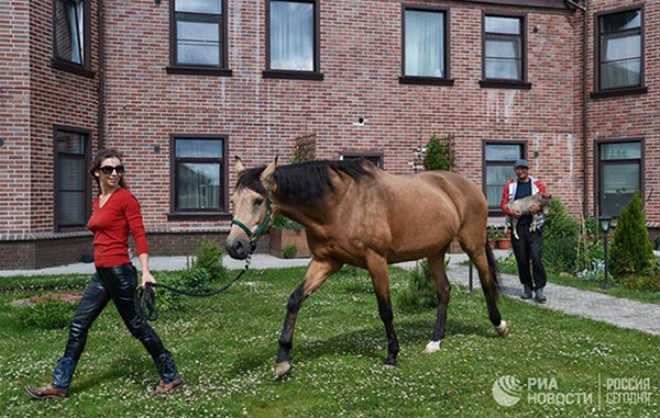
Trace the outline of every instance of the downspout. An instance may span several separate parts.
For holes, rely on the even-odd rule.
[[[582,208],[584,217],[588,217],[588,186],[587,177],[588,173],[587,166],[588,160],[587,156],[588,132],[588,119],[587,104],[588,100],[587,75],[587,49],[588,11],[587,13],[588,0],[583,0],[582,5],[573,0],[563,0],[567,6],[577,8],[583,12],[583,25],[582,48],[582,96],[583,101],[582,112],[582,146],[583,178],[583,185]],[[597,203],[594,202],[594,209]]]
[[[582,78],[583,96],[582,119],[582,129],[583,137],[582,146],[583,166],[583,213],[586,220],[588,213],[588,185],[587,176],[588,172],[587,165],[588,160],[587,156],[588,134],[588,115],[587,106],[589,97],[588,93],[587,78],[587,43],[588,37],[587,33],[588,27],[588,15],[587,10],[588,0],[584,0],[584,6],[580,8],[583,12],[583,28],[582,51]],[[595,209],[598,202],[594,202],[594,214],[596,213]]]
[[[104,12],[103,14],[104,5],[103,0],[98,0],[98,5],[97,16],[99,24],[99,32],[98,36],[99,48],[99,69],[98,73],[99,75],[98,98],[98,114],[97,118],[98,122],[98,141],[99,149],[104,148],[104,139],[105,113],[104,109],[105,85],[104,62]]]

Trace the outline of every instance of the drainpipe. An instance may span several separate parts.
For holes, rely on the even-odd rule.
[[[588,172],[587,167],[588,160],[587,156],[588,134],[588,117],[587,106],[588,100],[587,71],[587,42],[588,38],[587,34],[588,26],[588,0],[583,0],[581,5],[573,0],[564,0],[564,3],[569,7],[577,8],[583,12],[583,25],[582,48],[582,94],[583,98],[582,115],[582,129],[583,137],[582,145],[583,179],[583,198],[582,196],[583,206],[582,208],[585,219],[588,214],[588,187],[587,176]],[[594,202],[594,209],[597,203]]]
[[[587,81],[587,44],[588,36],[587,32],[588,28],[588,14],[587,10],[588,0],[584,0],[584,7],[580,8],[583,12],[583,28],[582,51],[582,64],[583,68],[582,75],[583,99],[582,116],[583,148],[582,152],[583,156],[583,213],[586,219],[588,213],[588,187],[587,176],[588,172],[587,167],[588,123],[588,98],[589,100]],[[595,213],[595,208],[598,202],[594,202],[594,215]]]
[[[104,62],[104,4],[103,0],[98,0],[97,18],[99,23],[98,33],[99,51],[99,70],[98,72],[99,76],[98,97],[98,113],[97,117],[98,123],[98,141],[99,149],[104,148],[104,131],[105,119],[104,121],[105,114],[104,107],[105,85]]]

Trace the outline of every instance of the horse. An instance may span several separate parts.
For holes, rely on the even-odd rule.
[[[238,174],[236,189],[231,198],[234,210],[232,224],[224,246],[233,259],[244,259],[251,255],[257,240],[271,227],[273,215],[281,214],[305,225],[309,246],[312,256],[302,282],[289,296],[274,373],[278,379],[290,372],[293,360],[291,353],[295,325],[298,313],[304,301],[345,264],[363,268],[369,272],[377,300],[379,315],[384,324],[387,340],[386,366],[395,366],[399,345],[393,324],[388,268],[388,264],[427,258],[429,271],[435,281],[438,302],[436,322],[431,340],[424,351],[431,353],[439,351],[445,332],[445,325],[450,294],[450,285],[445,272],[444,257],[453,239],[457,240],[477,268],[490,319],[500,337],[506,337],[509,331],[506,321],[502,320],[496,304],[498,289],[494,255],[485,241],[488,211],[486,199],[477,185],[468,179],[455,173],[443,171],[430,171],[409,175],[390,174],[364,159],[338,161],[318,160],[288,165],[277,165],[277,158],[266,166],[247,169],[237,156],[234,168]]]

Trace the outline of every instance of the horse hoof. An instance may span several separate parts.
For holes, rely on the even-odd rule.
[[[502,319],[500,325],[495,328],[497,332],[500,337],[505,338],[509,335],[509,331],[508,324],[503,320]]]
[[[274,371],[275,371],[275,378],[278,379],[282,378],[285,375],[290,371],[292,364],[290,361],[284,361],[286,362],[281,362],[276,364]]]
[[[435,341],[430,341],[427,345],[424,351],[426,353],[434,353],[440,350],[440,345],[441,347],[442,340],[439,340]]]

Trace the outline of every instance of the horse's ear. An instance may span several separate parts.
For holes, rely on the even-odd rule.
[[[235,163],[234,167],[237,173],[239,174],[246,169],[245,168],[243,165],[241,158],[237,156],[235,156]]]
[[[273,179],[274,174],[277,166],[278,157],[276,156],[273,162],[271,163],[265,168],[260,177],[260,180],[265,187],[269,190],[274,192],[275,186]]]

